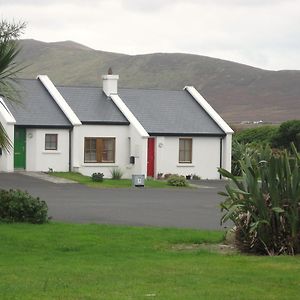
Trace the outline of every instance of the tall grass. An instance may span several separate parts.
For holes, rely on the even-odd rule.
[[[112,178],[113,179],[117,180],[121,179],[124,173],[123,172],[120,168],[116,167],[118,168],[114,168],[110,170],[110,171]]]

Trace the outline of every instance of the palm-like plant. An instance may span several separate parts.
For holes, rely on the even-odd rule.
[[[26,25],[25,23],[10,23],[4,20],[0,21],[0,95],[9,101],[18,102],[18,95],[16,87],[15,79],[18,72],[25,68],[21,66],[15,60],[20,51],[17,40],[22,33]],[[11,143],[7,134],[2,124],[0,122],[0,147],[8,151],[11,146]]]
[[[223,223],[230,219],[235,225],[235,229],[237,246],[243,251],[250,252],[273,255],[278,254],[291,254],[300,253],[300,157],[297,152],[296,147],[292,144],[293,155],[289,155],[286,150],[277,154],[272,154],[270,147],[266,147],[257,155],[256,159],[246,157],[241,161],[242,177],[240,180],[224,169],[219,170],[223,177],[230,178],[232,183],[226,185],[226,193],[219,193],[227,198],[221,205],[223,211],[225,211],[221,221]]]

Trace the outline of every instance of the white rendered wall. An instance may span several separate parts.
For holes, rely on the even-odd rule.
[[[123,172],[123,178],[131,178],[132,174],[146,174],[147,162],[147,138],[143,138],[132,125],[127,126],[113,125],[82,125],[73,128],[72,144],[75,145],[73,152],[72,161],[73,170],[81,173],[87,176],[91,176],[95,172],[100,172],[104,174],[104,177],[109,178],[111,177],[111,170],[115,168],[120,168]],[[115,138],[115,163],[84,163],[84,141],[85,137],[110,137]],[[130,164],[129,159],[130,156],[135,156],[135,164]]]
[[[128,177],[130,172],[129,165],[129,151],[128,138],[129,134],[128,130],[128,126],[106,125],[83,125],[76,127],[74,134],[75,142],[75,147],[73,167],[73,171],[77,171],[87,176],[91,176],[95,172],[100,172],[104,174],[104,177],[108,178],[112,176],[110,172],[113,168],[120,168],[124,173],[124,178]],[[84,163],[84,141],[85,137],[110,137],[115,138],[115,163]]]
[[[12,147],[8,152],[3,149],[2,150],[2,155],[0,155],[0,172],[13,172],[14,170],[14,151]],[[12,124],[8,124],[4,123],[4,121],[0,113],[0,121],[9,137],[12,144],[13,146],[14,138],[14,125]]]
[[[69,129],[26,129],[26,171],[49,171],[49,168],[51,168],[55,171],[69,171]],[[45,150],[45,134],[58,134],[58,150]]]
[[[148,142],[148,138],[140,135],[140,134],[136,128],[132,125],[129,126],[130,138],[131,143],[130,146],[130,156],[134,156],[135,158],[135,164],[131,166],[131,169],[130,176],[133,174],[143,175],[147,176],[147,160]]]
[[[193,137],[192,159],[192,163],[188,164],[188,163],[183,164],[179,163],[179,137],[157,137],[155,144],[155,176],[159,173],[174,173],[185,176],[188,175],[195,174],[199,176],[203,179],[220,179],[217,169],[220,165],[220,137]]]
[[[231,172],[231,168],[232,150],[232,134],[228,133],[224,139],[223,140],[223,155],[222,168],[226,169],[227,171]]]

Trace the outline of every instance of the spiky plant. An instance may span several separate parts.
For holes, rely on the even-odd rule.
[[[9,101],[15,102],[19,102],[18,95],[15,80],[17,73],[21,71],[24,67],[16,62],[16,58],[20,51],[17,41],[20,35],[23,31],[26,25],[25,23],[10,23],[4,20],[0,21],[0,95]],[[11,147],[11,142],[3,126],[0,122],[0,147],[8,151]]]
[[[116,167],[118,168],[114,168],[110,170],[111,175],[112,179],[117,179],[115,180],[121,179],[124,173],[123,172],[120,168]]]
[[[300,157],[295,147],[292,143],[292,149],[293,153],[290,156],[286,150],[277,154],[272,154],[271,149],[267,146],[262,153],[257,153],[256,160],[246,157],[241,161],[242,179],[237,179],[234,175],[223,169],[218,169],[221,175],[230,179],[230,183],[226,185],[226,192],[219,193],[227,198],[221,204],[221,208],[224,213],[220,223],[230,220],[235,224],[236,243],[241,251],[272,255],[300,253]]]

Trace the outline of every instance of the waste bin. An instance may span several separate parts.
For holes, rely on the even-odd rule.
[[[135,187],[144,187],[145,175],[132,175],[132,186]]]

